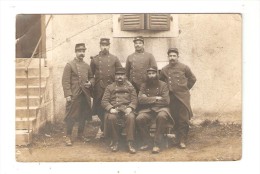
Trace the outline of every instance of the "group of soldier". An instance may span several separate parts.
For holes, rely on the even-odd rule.
[[[65,124],[66,122],[66,137],[65,142],[67,146],[72,146],[72,130],[75,122],[78,122],[78,138],[85,142],[90,140],[84,134],[85,120],[90,121],[93,115],[98,115],[101,122],[100,131],[102,136],[111,140],[110,146],[112,153],[119,150],[120,135],[122,126],[125,131],[128,150],[131,154],[136,153],[135,142],[137,134],[142,142],[139,149],[144,151],[152,148],[152,153],[159,153],[163,135],[168,124],[172,124],[176,133],[178,145],[181,149],[186,148],[185,142],[186,142],[189,129],[189,121],[192,116],[192,112],[190,104],[190,90],[196,82],[196,78],[188,66],[178,61],[179,56],[179,52],[177,48],[168,48],[168,54],[169,64],[162,68],[159,74],[157,64],[153,55],[144,50],[144,39],[141,35],[133,39],[135,52],[127,57],[125,68],[124,68],[118,58],[109,52],[110,42],[109,38],[100,38],[100,51],[98,55],[91,57],[91,61],[90,65],[84,62],[85,52],[86,48],[84,43],[76,44],[75,49],[76,57],[65,65],[62,80],[62,84],[66,101]],[[152,145],[150,148],[150,124],[153,120],[156,125]],[[93,106],[91,103],[91,98],[93,98]]]

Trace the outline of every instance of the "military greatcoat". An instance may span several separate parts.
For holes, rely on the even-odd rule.
[[[190,104],[190,94],[189,90],[192,88],[196,81],[196,77],[195,76],[187,65],[178,62],[174,65],[169,64],[162,68],[160,75],[160,79],[166,82],[168,85],[169,90],[171,95],[174,95],[181,103],[185,105],[185,106],[189,112],[189,117],[190,119],[193,115]]]
[[[157,67],[157,64],[154,57],[151,53],[146,52],[143,50],[140,52],[136,52],[128,56],[126,63],[126,75],[129,80],[135,87],[137,91],[138,92],[139,92],[141,85],[141,84],[145,82],[147,77],[146,74],[147,74],[146,71],[148,68],[153,66]]]
[[[92,72],[90,66],[82,60],[82,61],[75,58],[75,59],[67,63],[64,69],[63,75],[62,78],[62,84],[65,98],[69,96],[72,98],[71,102],[67,102],[66,105],[65,121],[70,117],[78,119],[80,116],[84,117],[88,120],[91,120],[92,113],[91,112],[91,92],[92,88],[85,88],[84,84],[88,82],[89,81],[93,84],[94,80]]]
[[[121,67],[122,67],[121,63],[117,57],[109,53],[104,55],[101,51],[97,56],[93,57],[91,61],[90,66],[95,78],[95,81],[93,95],[93,109],[92,107],[93,114],[98,114],[99,116],[99,111],[103,109],[101,106],[101,101],[106,87],[114,82],[115,78],[115,72],[116,68]]]

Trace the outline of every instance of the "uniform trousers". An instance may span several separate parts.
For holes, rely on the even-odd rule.
[[[136,121],[137,126],[142,139],[143,139],[144,144],[148,144],[150,136],[150,133],[149,128],[150,124],[153,119],[156,119],[156,129],[154,137],[154,142],[158,144],[161,142],[161,138],[163,133],[165,132],[167,124],[169,121],[169,114],[164,111],[157,112],[153,111],[149,111],[151,112],[147,112],[141,113],[137,116]]]
[[[65,120],[66,126],[66,133],[69,137],[72,133],[72,130],[75,123],[76,122],[78,122],[78,135],[83,133],[85,125],[86,117],[87,116],[86,107],[87,101],[83,92],[76,98],[71,100],[71,101],[66,103],[66,116]]]
[[[123,125],[126,131],[126,140],[129,141],[134,141],[135,127],[135,116],[133,112],[129,113],[131,114],[126,115],[122,112],[120,112],[116,114],[108,113],[105,114],[105,128],[104,132],[106,137],[111,137],[114,142],[118,142],[119,141],[120,133],[120,123],[122,119],[123,121]],[[122,124],[121,125],[122,127]]]

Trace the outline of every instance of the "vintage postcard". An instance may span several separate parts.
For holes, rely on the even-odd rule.
[[[174,13],[116,13],[94,14],[17,14],[15,30],[16,35],[15,82],[15,89],[16,113],[15,117],[16,157],[17,162],[154,162],[199,161],[237,161],[242,159],[242,28],[243,16],[239,13],[182,14]]]

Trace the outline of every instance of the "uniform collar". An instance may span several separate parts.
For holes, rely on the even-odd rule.
[[[126,82],[125,80],[121,86],[118,82],[115,81],[115,83],[116,87],[120,87],[125,86]]]
[[[109,50],[106,54],[101,51],[100,50],[99,55],[101,55],[106,56],[104,55],[109,55]]]
[[[179,61],[174,64],[174,65],[169,62],[169,67],[176,67],[179,63]]]
[[[82,60],[76,57],[73,59],[77,62],[83,62],[83,58]]]
[[[144,53],[144,47],[143,49],[139,51],[135,51],[135,53]]]

